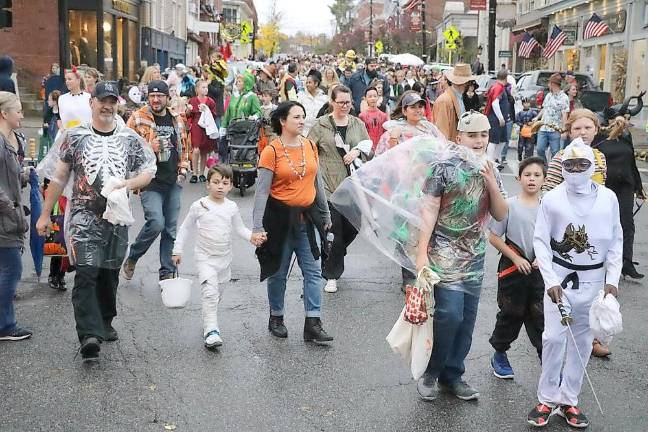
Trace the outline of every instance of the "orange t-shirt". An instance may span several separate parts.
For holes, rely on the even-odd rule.
[[[318,154],[315,146],[309,139],[301,138],[303,143],[306,162],[306,174],[301,180],[295,172],[301,173],[302,153],[301,147],[285,147],[295,171],[289,165],[284,149],[279,139],[275,139],[262,151],[259,162],[259,168],[265,168],[275,172],[271,188],[270,195],[274,198],[289,206],[296,207],[308,207],[314,202],[316,193],[315,182],[318,166]]]

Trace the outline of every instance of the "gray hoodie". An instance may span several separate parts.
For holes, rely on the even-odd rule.
[[[0,134],[0,247],[22,247],[25,234],[28,230],[28,226],[21,201],[21,167],[17,154],[6,140],[2,134]]]

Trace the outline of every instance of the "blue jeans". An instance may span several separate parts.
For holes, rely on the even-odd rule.
[[[506,160],[507,155],[508,153],[509,145],[511,137],[513,125],[513,121],[507,121],[506,124],[506,139],[503,146],[502,145],[501,156],[500,154],[501,158],[502,161]]]
[[[546,152],[548,145],[551,153],[551,160],[560,149],[561,143],[561,137],[559,132],[555,131],[539,131],[537,135],[537,148],[536,146],[537,155],[547,163]]]
[[[177,221],[180,210],[182,188],[175,184],[166,191],[150,190],[141,191],[140,196],[145,218],[145,223],[135,241],[131,246],[128,259],[136,262],[146,253],[157,237],[161,233],[159,254],[160,262],[159,276],[162,277],[175,272],[176,268],[171,260],[173,247],[176,237]]]
[[[307,233],[306,224],[301,224],[288,232],[282,255],[281,264],[278,271],[267,279],[267,289],[271,316],[283,316],[286,285],[288,273],[294,251],[304,279],[303,291],[304,295],[303,301],[306,317],[321,317],[321,292],[323,284],[323,279],[321,275],[321,262],[313,257]]]
[[[465,369],[464,361],[471,348],[472,336],[476,319],[482,280],[469,280],[460,282],[448,283],[440,282],[434,289],[435,304],[433,322],[433,347],[431,357],[426,370],[426,376],[438,378],[441,383],[452,385],[460,381]]]
[[[16,327],[16,323],[14,307],[14,297],[18,283],[22,274],[21,248],[15,247],[9,248],[0,248],[0,335],[5,335],[13,332]]]

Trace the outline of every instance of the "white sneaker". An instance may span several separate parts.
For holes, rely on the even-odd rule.
[[[204,344],[206,348],[211,349],[222,345],[223,341],[218,330],[212,330],[206,335]]]
[[[333,293],[337,292],[338,288],[337,287],[337,281],[334,279],[330,279],[332,280],[328,280],[324,288],[324,291],[328,293]]]

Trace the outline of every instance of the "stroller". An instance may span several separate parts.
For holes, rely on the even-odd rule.
[[[233,182],[235,187],[239,189],[241,197],[245,195],[246,189],[254,185],[257,175],[258,154],[257,147],[260,131],[262,127],[262,120],[251,120],[241,119],[230,124],[227,131],[227,139],[229,151],[229,163],[232,168],[234,176]]]

